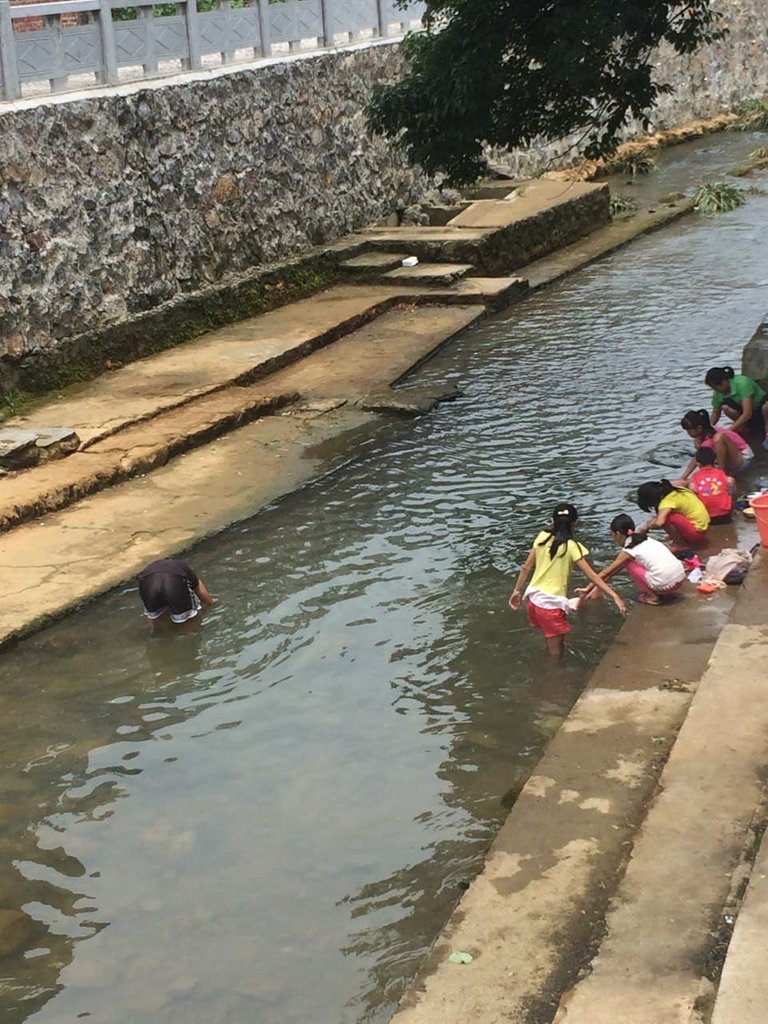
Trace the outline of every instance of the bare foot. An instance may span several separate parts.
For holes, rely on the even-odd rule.
[[[640,593],[638,600],[643,604],[652,605],[657,605],[661,604],[661,600],[657,595],[649,593]]]

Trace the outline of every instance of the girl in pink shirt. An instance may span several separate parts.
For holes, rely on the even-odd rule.
[[[720,429],[712,426],[707,410],[689,410],[681,420],[681,426],[693,440],[697,452],[702,448],[711,448],[715,455],[715,465],[727,475],[734,475],[746,469],[751,461],[753,454],[748,444],[741,435],[729,429]],[[696,456],[689,461],[682,475],[682,482],[687,484],[689,477],[696,467]]]

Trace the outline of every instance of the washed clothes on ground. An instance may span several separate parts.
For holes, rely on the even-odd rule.
[[[202,606],[200,600],[195,592],[199,585],[199,579],[187,562],[179,559],[161,559],[150,564],[139,575],[139,592],[145,608],[145,614],[151,619],[156,619],[168,611],[173,622],[182,623],[195,617]]]

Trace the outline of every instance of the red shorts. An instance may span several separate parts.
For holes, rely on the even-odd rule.
[[[561,609],[544,609],[534,604],[533,600],[528,599],[527,604],[527,611],[528,619],[531,625],[542,632],[545,638],[551,638],[568,633],[571,628],[566,613]]]
[[[676,511],[672,511],[667,517],[667,522],[675,528],[682,539],[684,543],[694,546],[701,546],[706,539],[706,532],[699,530],[688,517]]]

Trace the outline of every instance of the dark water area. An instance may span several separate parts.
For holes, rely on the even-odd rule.
[[[363,445],[348,466],[190,552],[190,559],[218,600],[200,632],[152,638],[141,618],[136,590],[112,594],[2,655],[0,697],[4,725],[0,775],[0,906],[25,909],[39,930],[26,952],[0,959],[0,1010],[4,1024],[71,1024],[79,1018],[104,1024],[383,1024],[482,858],[516,793],[614,635],[620,621],[610,607],[597,604],[576,622],[564,664],[548,666],[523,617],[507,612],[506,597],[533,536],[557,500],[574,500],[582,511],[581,536],[599,567],[612,553],[606,525],[639,482],[682,467],[689,445],[677,422],[686,408],[709,405],[703,374],[711,364],[734,363],[768,305],[768,198],[757,194],[744,208],[712,222],[692,216],[590,267],[465,333],[413,379],[457,383],[464,396],[417,421],[401,422]],[[738,161],[757,141],[730,134],[686,147],[698,173]]]

